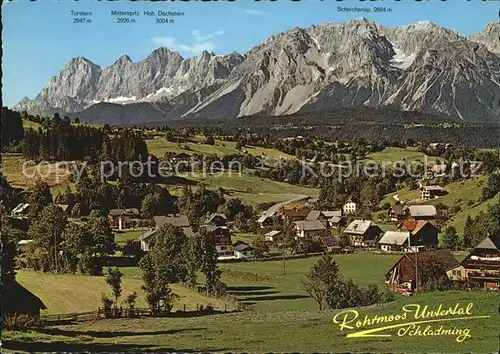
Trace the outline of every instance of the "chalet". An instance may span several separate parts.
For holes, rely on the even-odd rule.
[[[352,246],[367,246],[375,244],[375,239],[378,238],[383,231],[381,229],[377,224],[370,220],[354,220],[348,225],[344,231],[345,234],[349,236]]]
[[[21,203],[18,205],[12,210],[11,215],[13,217],[20,218],[18,217],[23,217],[27,216],[29,209],[30,204],[28,203]]]
[[[247,259],[255,258],[255,255],[254,248],[247,244],[241,241],[236,243],[233,246],[234,251],[234,255],[236,258],[240,258]]]
[[[132,218],[139,218],[140,214],[138,209],[134,208],[129,209],[110,209],[108,215],[108,219],[112,228],[116,229],[121,230],[128,228],[132,225]]]
[[[230,229],[225,225],[218,226],[216,225],[204,225],[205,230],[214,238],[216,248],[219,256],[225,256],[233,254],[233,250]]]
[[[408,220],[398,226],[398,231],[409,232],[411,236],[410,240],[411,246],[419,247],[424,246],[428,248],[437,248],[439,240],[438,236],[440,229],[431,222],[424,220]]]
[[[276,241],[278,239],[282,232],[278,230],[272,230],[264,235],[265,239],[265,241],[272,242]]]
[[[217,213],[212,213],[205,219],[204,224],[200,227],[205,229],[214,239],[216,248],[219,256],[224,256],[233,255],[233,250],[230,230],[227,224],[227,219],[225,215]]]
[[[389,217],[391,221],[401,221],[406,219],[409,213],[408,206],[400,203],[398,203],[391,208],[389,212]]]
[[[441,196],[445,194],[446,192],[443,187],[436,185],[433,185],[429,186],[423,186],[420,188],[421,194],[421,199],[423,200],[427,200]]]
[[[462,261],[460,265],[449,269],[446,273],[450,279],[460,281],[466,281],[488,290],[500,290],[500,236],[487,236],[483,241],[479,243],[469,255]]]
[[[353,201],[350,199],[343,205],[342,209],[344,214],[348,214],[355,213],[357,209],[357,204]]]
[[[410,236],[410,232],[394,231],[387,231],[381,238],[378,242],[380,246],[381,250],[389,252],[396,251],[401,251],[405,249],[408,245],[408,239]]]
[[[437,215],[437,211],[435,206],[433,205],[411,205],[409,206],[408,207],[408,213],[410,218],[414,220],[429,220],[436,219]]]
[[[412,291],[417,290],[424,285],[422,279],[423,269],[430,264],[440,263],[445,269],[449,269],[459,265],[458,261],[453,256],[448,250],[434,250],[436,251],[418,252],[414,253],[412,252],[404,254],[385,275],[386,280],[385,282],[394,286],[399,287],[407,288]],[[418,286],[416,286],[416,270],[418,273]],[[443,271],[443,277],[447,274]]]
[[[272,226],[273,222],[272,215],[264,214],[262,215],[261,215],[257,221],[261,228],[269,227]]]
[[[295,230],[297,234],[297,237],[309,237],[318,236],[322,234],[327,230],[325,226],[322,222],[318,220],[312,221],[302,220],[304,221],[295,221]]]

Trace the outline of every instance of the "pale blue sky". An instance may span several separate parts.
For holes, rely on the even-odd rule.
[[[136,2],[122,1],[114,2],[90,0],[70,1],[42,0],[30,2],[20,0],[2,5],[3,39],[3,88],[2,93],[3,105],[12,106],[24,97],[34,98],[47,83],[51,77],[56,75],[66,63],[74,57],[83,56],[101,66],[110,66],[120,55],[128,54],[134,62],[141,60],[158,47],[163,45],[178,51],[185,57],[193,56],[195,52],[204,49],[212,50],[219,54],[225,54],[235,50],[242,53],[274,34],[287,30],[295,26],[306,27],[311,25],[332,22],[344,22],[354,18],[365,17],[387,26],[403,25],[422,20],[428,20],[444,27],[457,30],[461,35],[470,35],[481,31],[488,22],[499,22],[500,1],[458,0],[417,2],[413,0],[364,2],[358,1],[310,1],[294,2],[284,0],[273,2],[238,1],[232,2]],[[142,16],[143,10],[183,11],[186,16],[175,18],[175,24],[156,24],[154,18]],[[361,7],[386,6],[392,9],[392,13],[353,13],[337,12],[337,6]],[[135,23],[120,24],[110,15],[111,10],[131,11],[136,10],[141,12]],[[72,24],[71,11],[92,11],[91,24]]]

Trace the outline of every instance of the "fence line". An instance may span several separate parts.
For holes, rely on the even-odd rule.
[[[40,314],[40,320],[47,322],[61,322],[70,321],[75,322],[82,321],[91,321],[103,318],[106,318],[104,310],[100,307],[95,311],[79,312],[59,314]],[[195,311],[186,311],[186,305],[181,309],[167,313],[165,317],[185,316],[189,314],[193,314],[197,315],[215,313],[229,313],[241,311],[243,308],[239,302],[236,310],[227,310],[227,305],[224,305],[224,309],[213,308],[211,303],[208,304],[210,307],[205,307],[197,302]],[[121,306],[115,314],[115,308],[111,308],[111,314],[108,318],[126,318],[137,317],[152,316],[152,311],[148,308],[143,308],[123,309]],[[211,308],[208,312],[206,308]]]

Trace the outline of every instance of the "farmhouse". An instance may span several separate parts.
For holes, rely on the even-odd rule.
[[[496,236],[487,236],[483,241],[479,243],[469,255],[462,261],[460,265],[450,269],[447,272],[448,277],[453,280],[464,281],[474,284],[484,289],[499,290],[500,288],[500,237]]]
[[[333,216],[332,218],[328,219],[328,224],[329,222],[330,227],[334,228],[338,228],[346,226],[346,217],[344,216]]]
[[[108,219],[112,228],[122,230],[132,226],[132,218],[139,218],[140,213],[138,209],[134,208],[128,209],[110,209],[108,215]]]
[[[427,200],[441,196],[445,194],[445,191],[443,187],[436,185],[433,185],[429,186],[423,186],[420,188],[421,194],[421,199],[423,200]]]
[[[389,217],[391,221],[401,221],[406,219],[409,213],[408,206],[400,203],[398,203],[391,208],[389,212]]]
[[[350,199],[343,205],[342,209],[344,214],[350,214],[356,212],[357,208],[357,204],[353,201]]]
[[[425,246],[429,248],[437,248],[439,240],[438,235],[440,231],[432,222],[424,220],[408,220],[399,226],[397,230],[410,232],[411,236],[410,243],[411,241],[411,246]]]
[[[410,232],[394,231],[387,231],[378,242],[380,246],[381,250],[389,252],[394,251],[400,251],[406,248],[405,246],[408,246],[408,239],[410,236]]]
[[[324,224],[320,221],[319,220],[311,221],[304,220],[302,221],[295,221],[295,228],[297,235],[297,237],[307,237],[318,236],[325,232],[326,228]]]
[[[428,220],[435,219],[437,216],[437,211],[434,205],[409,205],[408,208],[409,212],[408,212],[411,219],[416,220]]]
[[[187,237],[191,237],[193,234],[187,215],[180,215],[172,214],[174,215],[158,216],[153,217],[155,225],[155,229],[149,230],[144,233],[134,241],[141,243],[141,249],[144,251],[149,251],[150,249],[152,238],[162,226],[167,225],[172,225],[182,229]]]
[[[439,264],[445,269],[449,269],[458,266],[458,262],[448,250],[436,250],[434,251],[405,253],[394,265],[388,272],[385,277],[387,283],[397,287],[402,287],[407,288],[413,291],[419,289],[424,285],[422,280],[424,267],[428,267],[430,265]],[[418,272],[418,286],[416,286],[416,269]],[[445,271],[443,269],[443,275],[446,275]]]
[[[338,236],[318,236],[318,237],[314,239],[314,242],[319,245],[324,252],[340,253],[342,249]]]
[[[233,245],[234,251],[234,256],[237,258],[241,258],[248,259],[255,258],[254,248],[247,244],[241,241],[239,241]]]
[[[370,220],[354,220],[348,225],[344,231],[345,234],[349,236],[351,245],[356,246],[369,246],[374,244],[376,238],[383,232],[377,224]]]

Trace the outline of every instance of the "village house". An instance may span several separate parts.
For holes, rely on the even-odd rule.
[[[286,208],[286,210],[283,206],[278,212],[277,215],[281,216],[284,220],[286,222],[298,221],[303,220],[308,216],[311,211],[311,209],[307,208]]]
[[[318,236],[312,240],[320,247],[323,252],[336,253],[340,253],[342,250],[338,236],[332,236],[330,235],[326,236]]]
[[[431,222],[426,220],[408,220],[398,226],[398,231],[409,232],[411,236],[410,241],[412,247],[436,249],[438,247],[439,239],[438,235],[441,230]]]
[[[483,241],[479,243],[469,255],[459,265],[448,270],[447,274],[450,279],[477,285],[486,290],[500,290],[500,236],[487,236]]]
[[[345,227],[346,226],[346,222],[347,220],[345,216],[333,216],[332,218],[328,219],[328,222],[331,228],[335,228],[339,230],[340,230],[341,227]]]
[[[275,242],[278,239],[282,232],[278,230],[272,230],[264,235],[265,239],[265,241],[271,242]]]
[[[375,243],[375,241],[380,235],[383,231],[381,229],[377,224],[370,220],[354,220],[348,225],[344,231],[344,234],[348,235],[352,246],[373,246]]]
[[[187,237],[191,237],[193,234],[188,217],[185,215],[172,214],[172,215],[161,216],[157,216],[153,217],[155,225],[155,229],[151,229],[145,232],[134,241],[141,243],[141,249],[144,251],[149,251],[153,238],[152,238],[162,226],[167,225],[172,225],[179,228],[184,232]]]
[[[224,214],[215,213],[208,215],[204,222],[200,227],[205,229],[207,233],[211,235],[214,239],[217,252],[219,256],[224,256],[233,255],[233,247],[231,237],[231,233],[227,223],[227,218]]]
[[[381,250],[388,252],[399,251],[406,250],[408,245],[408,239],[410,236],[410,232],[396,231],[386,231],[385,233],[378,242],[380,246]]]
[[[273,222],[272,215],[262,214],[257,221],[261,228],[264,228],[272,226]]]
[[[405,220],[408,216],[409,212],[408,207],[409,206],[399,203],[395,205],[389,210],[389,217],[391,221],[401,221]]]
[[[431,266],[436,263],[440,263],[447,269],[455,267],[459,264],[452,254],[447,250],[436,250],[434,251],[405,253],[391,268],[385,275],[386,283],[390,284],[396,288],[406,288],[411,291],[419,290],[424,285],[422,279],[423,268]],[[416,274],[418,274],[418,286],[416,280]],[[447,274],[443,270],[443,276]]]
[[[254,248],[242,241],[237,241],[233,246],[234,252],[234,256],[237,258],[250,259],[255,258],[255,252]]]
[[[294,221],[295,226],[295,230],[298,237],[309,237],[318,236],[325,233],[327,229],[321,221],[317,220],[311,221],[304,220],[300,221]]]
[[[135,208],[130,208],[128,209],[110,209],[108,215],[108,219],[112,228],[120,230],[126,229],[132,226],[132,219],[138,219],[140,215],[139,210]]]
[[[318,220],[323,221],[327,221],[327,220],[332,218],[333,217],[338,217],[342,216],[342,212],[341,210],[333,211],[323,211],[313,210],[309,212],[310,213],[306,216],[305,220],[312,221]]]
[[[342,209],[344,214],[348,214],[355,213],[357,209],[357,205],[353,200],[349,199],[343,206]]]
[[[412,205],[408,206],[408,214],[410,218],[410,219],[417,220],[431,220],[436,219],[437,215],[437,210],[435,206],[433,205]]]
[[[421,194],[421,199],[423,200],[427,200],[431,199],[436,198],[445,194],[446,194],[446,192],[444,188],[440,186],[436,185],[432,185],[430,186],[423,186],[420,188]]]
[[[29,208],[30,204],[28,203],[21,203],[18,205],[12,210],[11,215],[13,217],[18,218],[22,217],[26,217],[29,211]]]

